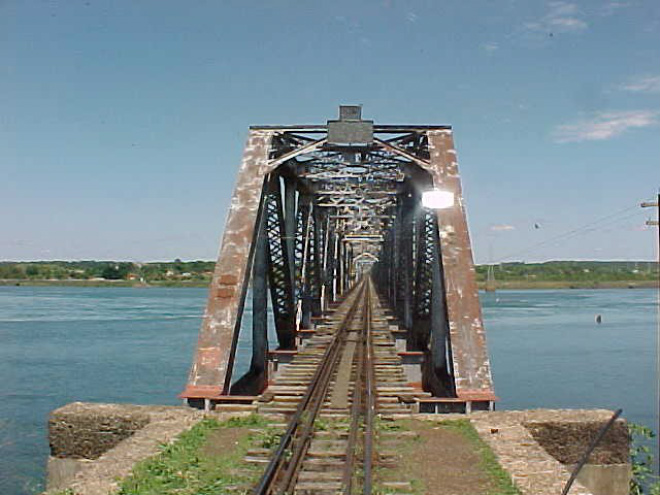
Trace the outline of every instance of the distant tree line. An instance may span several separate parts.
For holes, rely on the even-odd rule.
[[[658,280],[658,262],[638,261],[551,261],[542,263],[531,263],[515,262],[498,264],[493,266],[494,278],[498,281],[550,281],[563,282],[567,281],[584,282],[644,281]],[[487,280],[488,265],[478,265],[476,269],[478,282]]]
[[[21,262],[0,262],[0,279],[23,280],[86,280],[102,279],[109,280],[134,280],[155,281],[182,280],[201,281],[210,280],[216,262],[210,261],[197,261],[185,262],[177,259],[172,262],[159,262],[141,263],[106,261],[51,261]]]
[[[26,262],[0,262],[0,279],[9,280],[110,280],[115,281],[124,280],[140,282],[188,282],[202,283],[210,281],[214,269],[215,261],[184,261],[177,259],[171,262],[158,262],[142,263],[107,261],[48,261]],[[517,262],[496,264],[493,268],[495,279],[502,282],[511,281],[546,282],[581,282],[650,281],[657,280],[658,267],[657,263],[644,261],[634,262],[564,261],[552,261],[543,263],[527,263]],[[476,265],[477,280],[481,282],[487,280],[488,265]]]

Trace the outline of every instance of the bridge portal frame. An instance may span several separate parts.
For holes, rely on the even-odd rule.
[[[313,200],[300,193],[296,209],[294,188],[295,170],[285,173],[283,184],[273,179],[275,169],[290,167],[296,157],[321,150],[327,142],[327,126],[251,126],[232,199],[187,386],[180,396],[192,405],[209,404],[237,392],[231,383],[242,315],[251,278],[254,284],[253,303],[263,309],[265,289],[264,263],[269,266],[271,281],[280,277],[280,283],[270,285],[273,304],[280,300],[284,315],[277,326],[280,349],[295,349],[295,325],[292,319],[292,301],[300,297],[304,309],[301,326],[310,325],[310,315],[319,316],[324,300],[333,299],[339,287],[322,278],[321,261],[329,248],[341,252],[341,246],[331,246],[327,219],[318,208],[307,209]],[[435,297],[436,321],[439,313],[446,322],[449,352],[444,349],[444,342],[431,341],[431,347],[436,349],[433,360],[437,365],[448,354],[455,396],[459,399],[481,401],[495,400],[467,224],[451,126],[393,126],[375,125],[373,145],[417,166],[428,174],[430,182],[425,186],[454,192],[455,202],[451,208],[434,212],[424,212],[429,244],[433,286],[442,286],[443,298]],[[263,315],[253,323],[253,351],[251,371],[256,370],[259,375],[250,377],[254,394],[267,385],[266,344]],[[418,247],[424,243],[418,237],[413,243],[407,222],[406,228],[397,233],[392,253],[398,267],[412,266],[412,244]],[[414,335],[414,302],[393,293],[392,302],[401,301],[405,325],[411,325],[410,332]],[[313,251],[313,263],[306,267],[310,276],[300,278],[291,263],[305,251]],[[411,139],[423,144],[424,153],[414,153],[406,145]],[[412,287],[411,272],[400,278],[406,287]],[[386,140],[379,135],[403,134],[405,136]],[[272,245],[279,245],[274,264]],[[295,137],[294,143],[281,138],[286,135]],[[297,243],[290,238],[295,229]],[[409,192],[419,197],[421,190]],[[277,293],[283,286],[286,294]],[[317,284],[309,284],[314,276]],[[321,134],[318,139],[308,137]]]

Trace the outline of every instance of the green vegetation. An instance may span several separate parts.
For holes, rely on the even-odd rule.
[[[213,274],[215,261],[197,261],[185,262],[177,259],[171,262],[160,262],[140,263],[109,261],[72,261],[0,262],[0,284],[40,285],[115,286],[149,285],[179,287],[193,286],[202,287],[207,286]],[[658,283],[657,263],[647,262],[554,261],[543,263],[505,263],[494,266],[494,272],[497,289],[553,288],[653,287]],[[477,282],[484,288],[487,277],[488,265],[476,265]]]
[[[222,422],[212,419],[205,419],[183,434],[172,444],[163,446],[160,454],[137,464],[129,477],[122,481],[118,495],[214,495],[226,493],[240,494],[248,492],[250,487],[257,482],[262,470],[261,467],[245,463],[243,458],[250,447],[256,444],[260,445],[276,443],[274,433],[267,429],[265,435],[249,432],[248,428],[260,427],[265,428],[268,424],[262,416],[252,415],[247,417],[235,418]]]
[[[110,285],[117,286],[143,284],[169,286],[206,286],[211,280],[215,263],[210,261],[200,261],[184,262],[178,259],[171,262],[138,263],[107,261],[98,261],[0,262],[0,281],[30,285]]]
[[[646,286],[650,287],[657,285],[658,275],[658,264],[653,262],[587,261],[551,261],[543,263],[528,263],[514,262],[495,265],[493,271],[497,288],[588,288],[611,287]],[[476,265],[477,281],[483,286],[487,279],[488,265]]]
[[[631,440],[630,455],[632,470],[632,476],[630,488],[630,495],[660,495],[660,479],[653,472],[653,463],[654,459],[648,444],[651,439],[655,438],[655,434],[650,428],[628,422],[628,426]]]
[[[350,420],[347,418],[327,418],[317,417],[314,422],[314,429],[318,431],[328,431],[333,430],[348,431],[350,428]]]

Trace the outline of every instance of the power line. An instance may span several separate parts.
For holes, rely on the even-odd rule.
[[[517,251],[506,256],[499,258],[498,262],[500,262],[522,254],[526,254],[538,248],[560,240],[565,240],[572,237],[595,230],[597,225],[601,224],[606,221],[617,217],[632,210],[639,208],[639,204],[635,204],[635,205],[628,207],[590,222],[574,229],[562,233],[547,239],[531,245],[519,251]],[[616,219],[620,221],[633,216],[639,214],[639,210],[632,215]]]

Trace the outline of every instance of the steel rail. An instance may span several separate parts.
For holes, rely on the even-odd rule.
[[[376,393],[373,360],[372,329],[371,322],[371,313],[372,309],[371,302],[371,280],[368,278],[367,283],[366,304],[368,315],[365,328],[366,346],[366,353],[364,366],[366,371],[366,400],[365,421],[364,444],[363,477],[363,495],[371,495],[372,491],[372,476],[374,429],[374,422],[376,406]]]
[[[356,294],[354,302],[342,320],[333,339],[328,346],[293,417],[260,481],[253,491],[253,495],[268,495],[272,493],[281,494],[290,492],[311,438],[315,418],[323,402],[333,375],[334,368],[337,366],[341,348],[347,328],[353,320],[363,293],[367,286],[365,281],[354,289],[360,291]],[[287,449],[291,446],[293,453],[285,467]],[[282,475],[282,480],[277,479]]]
[[[343,494],[348,495],[352,493],[355,460],[357,456],[357,444],[360,422],[360,418],[362,414],[363,404],[365,365],[368,344],[366,330],[369,324],[370,313],[369,302],[369,288],[367,280],[366,284],[365,295],[362,314],[362,330],[359,336],[359,344],[358,351],[354,360],[355,364],[355,375],[351,409],[351,425],[349,433],[346,451],[346,461],[344,466],[343,481]]]
[[[308,415],[293,451],[279,488],[276,494],[292,493],[297,480],[297,476],[312,438],[314,429],[314,422],[325,399],[336,368],[339,363],[341,353],[347,332],[354,318],[363,294],[366,289],[364,284],[347,314],[335,336],[333,351],[328,357],[325,363],[326,370],[322,373],[319,382],[314,388],[314,400],[309,402],[313,405],[307,409]]]

